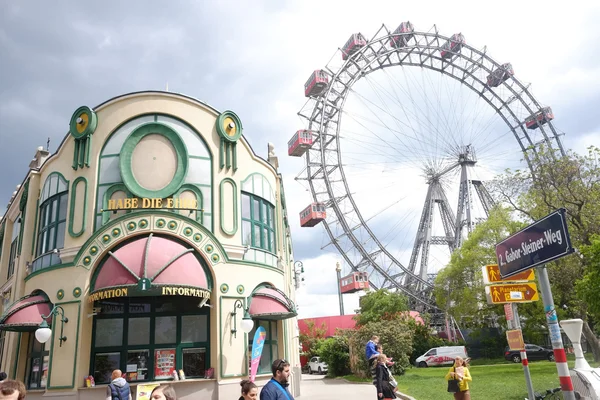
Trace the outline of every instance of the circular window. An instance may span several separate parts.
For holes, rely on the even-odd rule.
[[[131,133],[124,143],[121,154],[120,163],[121,174],[123,181],[127,187],[135,196],[150,198],[164,198],[170,196],[179,189],[184,182],[187,173],[188,163],[188,156],[186,146],[176,132],[167,126],[159,123],[149,123],[140,126]]]

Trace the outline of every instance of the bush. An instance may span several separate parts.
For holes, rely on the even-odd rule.
[[[331,338],[318,340],[315,344],[315,351],[321,358],[321,360],[328,364],[328,375],[335,376],[343,376],[350,373],[350,363],[348,337],[345,335],[339,335]]]

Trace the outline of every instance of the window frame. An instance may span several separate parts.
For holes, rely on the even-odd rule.
[[[92,340],[90,348],[90,373],[95,376],[95,363],[97,354],[114,353],[119,353],[119,367],[126,376],[128,351],[147,350],[149,357],[147,361],[147,371],[145,379],[129,381],[131,383],[140,383],[152,381],[164,381],[168,378],[155,378],[154,370],[155,362],[155,350],[175,349],[175,370],[183,369],[183,350],[203,348],[205,352],[204,373],[211,367],[210,361],[210,342],[211,338],[210,323],[210,309],[206,308],[190,311],[180,311],[178,307],[172,311],[157,312],[157,299],[181,299],[181,301],[194,301],[174,296],[161,296],[159,297],[128,297],[117,299],[110,299],[106,301],[121,302],[124,308],[122,313],[101,314],[94,316],[92,328]],[[97,325],[98,320],[105,320],[108,319],[123,319],[122,337],[120,346],[107,346],[97,347],[95,343],[96,339]],[[182,342],[182,317],[205,315],[207,336],[205,342]],[[136,318],[149,318],[149,339],[147,344],[128,345],[129,327],[129,320]],[[176,316],[176,333],[175,342],[163,343],[155,343],[156,318]],[[150,312],[130,312],[130,304],[137,304],[144,302],[150,305]],[[204,378],[204,376],[186,375],[186,378]],[[95,302],[94,307],[101,307],[102,303]],[[97,384],[110,383],[96,381]]]
[[[276,219],[275,206],[265,199],[249,192],[241,192],[242,199],[241,203],[243,208],[245,203],[244,196],[248,196],[249,210],[249,218],[244,217],[245,212],[242,208],[242,244],[274,254],[277,252]],[[244,229],[244,222],[250,223],[250,243],[244,243],[247,233]],[[256,227],[259,229],[258,239],[255,231]],[[258,208],[258,216],[255,215],[256,211],[256,204]]]
[[[29,335],[28,341],[26,365],[24,382],[27,389],[38,390],[47,389],[48,381],[46,377],[46,383],[42,388],[41,384],[43,375],[44,362],[44,358],[48,357],[47,371],[49,372],[50,365],[49,362],[49,357],[50,351],[45,346],[50,342],[43,343],[39,343],[32,331]],[[39,381],[37,381],[37,387],[32,387],[31,382],[33,370],[33,359],[40,359],[40,367],[42,370],[39,376]],[[35,351],[34,348],[37,342],[40,345],[42,349],[41,351]]]

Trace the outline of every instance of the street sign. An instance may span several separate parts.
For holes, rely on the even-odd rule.
[[[565,209],[562,208],[535,222],[524,229],[501,242],[496,245],[496,255],[501,277],[504,279],[536,266],[543,264],[574,252],[571,244],[565,217]]]
[[[483,276],[485,284],[492,283],[508,282],[512,282],[523,281],[521,282],[533,281],[535,278],[535,274],[533,269],[530,269],[517,274],[513,275],[506,279],[502,279],[500,273],[497,263],[491,265],[487,265],[484,267],[482,267]]]
[[[514,284],[510,284],[490,285],[485,288],[488,302],[488,304],[522,303],[537,301],[539,300],[539,295],[537,289],[537,285],[534,283],[516,283]]]
[[[518,330],[510,330],[506,331],[506,335],[508,344],[510,350],[517,351],[525,351],[525,346],[522,334],[522,332],[519,328]]]
[[[513,313],[512,306],[511,304],[504,304],[504,309],[507,322],[508,322],[512,321],[514,317]]]

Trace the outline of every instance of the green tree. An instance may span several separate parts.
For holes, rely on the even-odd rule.
[[[394,319],[401,313],[408,311],[408,304],[406,296],[397,292],[390,292],[384,289],[380,289],[376,291],[369,291],[359,299],[360,311],[354,318],[359,326],[367,324],[371,322]]]
[[[314,320],[308,319],[306,323],[307,328],[305,333],[301,333],[299,336],[299,340],[302,346],[303,351],[308,358],[318,355],[316,351],[316,345],[317,341],[324,338],[327,331],[327,327],[324,322],[318,327]]]
[[[335,376],[343,376],[350,373],[349,339],[347,334],[338,332],[338,335],[330,338],[318,340],[316,344],[316,351],[321,358],[328,366],[328,375]]]

